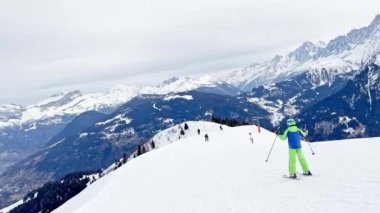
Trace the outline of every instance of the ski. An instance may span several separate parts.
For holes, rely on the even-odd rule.
[[[283,175],[284,179],[285,178],[296,180],[301,180],[301,178],[297,176],[296,178],[292,178],[288,175]]]
[[[297,171],[297,175],[301,175],[305,177],[310,177],[314,175],[309,175],[302,173],[298,173]]]

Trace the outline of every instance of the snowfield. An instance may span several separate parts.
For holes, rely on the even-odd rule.
[[[283,178],[283,174],[287,174],[287,142],[277,140],[269,162],[264,162],[275,137],[273,133],[263,129],[258,134],[256,126],[232,127],[223,126],[221,131],[218,124],[203,122],[187,122],[190,129],[180,138],[180,128],[176,126],[158,133],[153,139],[159,148],[135,159],[91,185],[75,197],[67,202],[54,212],[61,213],[84,212],[132,212],[141,213],[148,212],[161,213],[177,212],[181,213],[192,212],[234,212],[238,213],[253,212],[380,212],[380,154],[380,138],[358,139],[319,143],[312,143],[316,155],[312,156],[307,144],[303,144],[303,150],[311,170],[314,175],[310,177],[301,176],[301,180],[294,180]],[[209,142],[203,141],[206,133],[211,137]],[[249,132],[253,133],[254,143],[250,141]],[[201,134],[196,134],[199,127]],[[299,164],[297,172],[301,172]]]

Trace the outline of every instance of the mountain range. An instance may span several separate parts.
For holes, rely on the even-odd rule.
[[[378,125],[380,121],[378,109],[380,109],[379,69],[380,63],[380,15],[377,15],[369,26],[353,30],[346,35],[337,37],[326,44],[322,42],[315,43],[307,42],[285,56],[276,56],[271,60],[258,64],[253,64],[241,70],[218,73],[212,76],[172,78],[155,87],[142,87],[119,85],[105,93],[83,94],[79,91],[66,92],[54,95],[36,104],[28,106],[12,105],[0,105],[0,165],[4,165],[0,169],[0,183],[1,207],[17,200],[30,191],[41,186],[49,180],[57,180],[72,172],[96,170],[106,167],[124,154],[130,155],[135,152],[139,145],[147,142],[160,130],[188,120],[210,120],[212,116],[231,118],[261,125],[269,129],[275,129],[291,116],[297,117],[301,125],[307,127],[311,133],[311,140],[322,140],[380,136]]]
[[[380,15],[377,15],[370,25],[359,29],[355,29],[346,34],[333,39],[326,44],[322,41],[315,44],[309,41],[305,42],[298,48],[285,56],[276,55],[273,59],[262,63],[256,63],[249,66],[244,69],[231,72],[223,75],[219,77],[228,83],[246,91],[259,86],[284,81],[305,72],[320,72],[325,70],[332,74],[345,74],[355,70],[359,70],[362,64],[372,60],[373,56],[378,55],[380,50]],[[319,85],[329,82],[320,81]]]
[[[120,85],[116,86],[106,93],[87,94],[83,94],[79,91],[66,92],[54,95],[36,104],[28,106],[12,105],[0,105],[0,173],[13,163],[18,161],[35,152],[42,149],[47,142],[58,133],[77,116],[88,111],[97,111],[103,113],[111,113],[120,106],[138,95],[149,94],[166,94],[178,92],[194,90],[217,94],[234,95],[238,94],[240,90],[228,84],[217,81],[209,76],[206,76],[199,79],[194,79],[186,77],[182,78],[172,78],[155,87],[140,87]]]

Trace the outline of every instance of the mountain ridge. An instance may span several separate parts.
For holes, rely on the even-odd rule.
[[[96,169],[112,162],[112,158],[116,155],[118,146],[125,146],[123,151],[130,151],[140,145],[142,141],[159,129],[169,126],[187,119],[207,119],[216,112],[227,117],[246,119],[256,117],[264,117],[261,124],[267,127],[279,126],[288,116],[300,116],[305,120],[317,113],[312,108],[320,103],[327,105],[325,101],[351,84],[350,80],[354,79],[373,63],[380,66],[380,16],[377,16],[369,26],[353,30],[347,34],[331,40],[328,44],[305,42],[298,48],[285,56],[275,56],[272,60],[259,64],[254,64],[244,69],[214,77],[209,76],[172,78],[155,87],[141,87],[118,85],[106,93],[88,94],[83,95],[78,91],[66,92],[55,95],[34,105],[26,107],[27,114],[22,113],[23,106],[13,105],[0,105],[0,127],[6,120],[14,128],[15,134],[0,129],[0,136],[5,138],[16,135],[29,145],[33,145],[33,138],[37,138],[39,149],[35,148],[36,153],[30,157],[31,163],[23,161],[8,171],[6,179],[11,179],[15,173],[21,174],[17,168],[32,168],[40,162],[43,170],[41,174],[33,173],[29,178],[36,180],[58,178],[74,169]],[[79,126],[79,131],[62,141],[62,137],[49,141],[55,135],[62,131],[66,125],[80,114],[90,109],[107,114],[104,119],[90,127],[91,131],[85,131],[84,126]],[[375,108],[377,102],[373,101],[374,106],[366,104],[374,99],[371,95],[360,97],[360,104]],[[72,165],[73,156],[83,159],[87,164],[76,167]],[[333,122],[349,123],[347,129],[358,127],[351,115],[348,122],[339,120]],[[370,78],[363,78],[361,87],[352,87],[365,91],[365,83],[369,84]],[[313,123],[307,123],[309,128],[324,128],[323,124],[315,127]],[[15,186],[11,190],[20,192],[20,186]],[[106,153],[106,156],[99,156],[98,150]],[[199,90],[205,90],[207,94],[198,94]],[[18,122],[17,117],[24,119],[25,123]],[[20,144],[21,149],[29,148],[24,144]],[[25,181],[25,174],[17,177]],[[309,113],[307,117],[302,117],[302,113]],[[324,140],[335,135],[327,135]],[[64,161],[71,162],[65,166]],[[41,162],[46,156],[48,160]],[[58,167],[63,171],[55,171]],[[49,148],[47,152],[40,151]],[[94,159],[100,163],[93,163]],[[218,93],[226,95],[222,97]],[[375,119],[373,123],[379,122]],[[42,184],[38,182],[35,186]]]
[[[295,50],[290,52],[285,56],[281,56],[277,55],[270,60],[262,63],[255,63],[241,70],[236,70],[220,76],[221,79],[247,92],[253,88],[263,85],[274,83],[289,79],[308,70],[313,70],[318,71],[323,69],[334,72],[345,73],[360,69],[361,63],[366,63],[380,53],[380,15],[377,15],[373,21],[368,26],[352,30],[348,33],[337,37],[331,40],[326,44],[315,43],[309,42],[305,42]]]

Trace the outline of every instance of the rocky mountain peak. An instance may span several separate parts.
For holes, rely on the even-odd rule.
[[[379,26],[380,24],[380,14],[377,14],[373,21],[371,22],[370,26]]]

